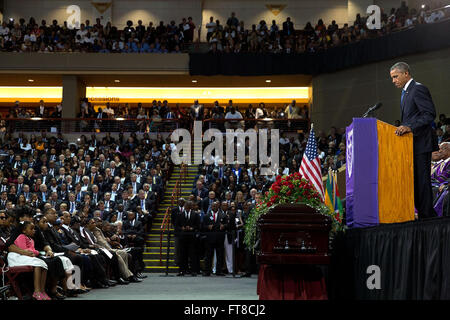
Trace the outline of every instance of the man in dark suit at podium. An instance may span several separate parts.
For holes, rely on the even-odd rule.
[[[431,152],[438,150],[437,141],[431,125],[437,115],[429,89],[420,83],[414,81],[411,75],[409,65],[404,62],[398,62],[391,67],[390,74],[393,82],[397,88],[402,88],[401,103],[401,125],[397,128],[395,133],[400,136],[407,133],[412,132],[413,136],[414,164],[414,191],[415,205],[420,219],[432,217],[436,216],[433,206],[430,171],[431,165]]]

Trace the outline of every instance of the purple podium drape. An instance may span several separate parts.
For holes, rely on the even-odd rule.
[[[374,226],[379,224],[378,205],[378,147],[377,126],[376,119],[372,118],[354,118],[352,124],[346,128],[346,217],[347,226],[353,228]]]

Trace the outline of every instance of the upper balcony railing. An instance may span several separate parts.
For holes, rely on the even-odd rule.
[[[52,133],[78,133],[109,132],[113,133],[126,132],[156,133],[157,132],[171,132],[176,129],[183,128],[192,131],[194,120],[188,118],[176,119],[160,119],[156,120],[148,119],[126,118],[104,118],[100,119],[96,118],[34,118],[8,118],[0,120],[0,131],[13,133],[34,132],[46,131]],[[300,130],[306,132],[309,128],[309,119],[279,119],[265,118],[263,119],[241,119],[237,120],[225,119],[208,119],[202,120],[202,130],[207,130],[213,128],[221,130],[223,133],[227,129],[241,129],[246,130],[250,128],[259,129],[267,128],[272,129],[278,129],[282,132],[296,132]]]

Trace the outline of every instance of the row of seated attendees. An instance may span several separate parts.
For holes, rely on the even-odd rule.
[[[134,28],[132,21],[127,21],[127,26],[121,30],[108,22],[104,27],[101,23],[100,17],[96,19],[96,24],[92,25],[88,19],[77,28],[70,29],[65,20],[63,26],[58,25],[58,21],[54,19],[49,27],[44,19],[39,26],[32,16],[27,23],[22,17],[17,24],[12,20],[3,23],[0,29],[0,47],[2,51],[17,52],[85,52],[116,53],[181,53],[187,43],[192,43],[195,26],[191,17],[182,19],[182,23],[178,24],[173,21],[166,25],[162,20],[157,27],[151,22],[145,27],[141,19]]]
[[[27,23],[22,17],[17,24],[12,19],[8,22],[4,21],[0,27],[0,50],[14,52],[85,52],[116,53],[178,53],[185,50],[185,44],[193,42],[195,25],[191,17],[185,18],[178,24],[173,20],[166,25],[162,20],[157,27],[151,21],[146,27],[140,19],[137,25],[133,27],[133,21],[129,20],[123,29],[112,26],[110,22],[103,26],[100,18],[96,18],[96,24],[92,25],[88,19],[77,28],[69,29],[66,20],[61,27],[55,19],[50,26],[42,19],[40,27],[32,16]],[[206,39],[211,45],[211,52],[254,52],[293,53],[314,52],[372,37],[377,37],[418,24],[435,22],[444,19],[449,14],[446,10],[431,11],[430,6],[409,9],[403,0],[399,9],[392,8],[389,15],[383,12],[381,16],[381,30],[368,30],[366,23],[367,18],[358,14],[353,25],[346,24],[340,29],[334,20],[327,27],[321,18],[314,28],[309,21],[303,30],[295,30],[294,25],[289,16],[280,28],[274,19],[269,27],[264,19],[247,29],[243,21],[238,19],[233,11],[224,26],[212,16],[206,26]],[[434,4],[432,8],[439,8],[445,5]]]
[[[250,30],[245,29],[244,22],[236,18],[233,13],[226,26],[221,26],[219,21],[214,22],[214,17],[210,17],[210,22],[205,26],[208,30],[207,39],[210,44],[210,53],[266,52],[277,53],[312,53],[347,44],[369,38],[379,37],[387,34],[414,26],[418,24],[432,23],[449,17],[448,10],[443,9],[432,12],[430,6],[409,9],[403,0],[399,9],[392,8],[389,15],[381,10],[381,28],[376,30],[369,29],[366,23],[368,17],[363,17],[358,13],[353,25],[344,24],[341,29],[334,19],[328,26],[320,18],[315,26],[308,22],[302,30],[295,30],[294,24],[289,17],[283,22],[281,28],[274,19],[269,27],[265,20],[252,25]],[[435,3],[432,8],[443,8],[445,4]],[[229,24],[230,19],[234,22]]]
[[[0,238],[1,251],[8,251],[7,260],[9,266],[31,265],[36,268],[33,298],[39,300],[51,298],[58,299],[86,292],[92,288],[104,288],[118,284],[140,281],[144,270],[143,255],[146,232],[150,229],[165,187],[171,165],[169,145],[159,135],[155,140],[146,135],[141,141],[134,133],[126,140],[121,135],[117,140],[108,134],[100,143],[93,134],[88,141],[84,135],[77,144],[68,144],[60,133],[57,137],[47,137],[45,131],[30,143],[21,133],[20,138],[13,139],[6,133],[1,144],[0,161]],[[81,269],[81,287],[66,287],[66,281],[71,275],[75,265]],[[64,292],[57,291],[58,284]]]

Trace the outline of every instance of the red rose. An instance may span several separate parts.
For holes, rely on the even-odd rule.
[[[286,194],[288,195],[286,196],[290,196],[292,193],[290,189]]]

